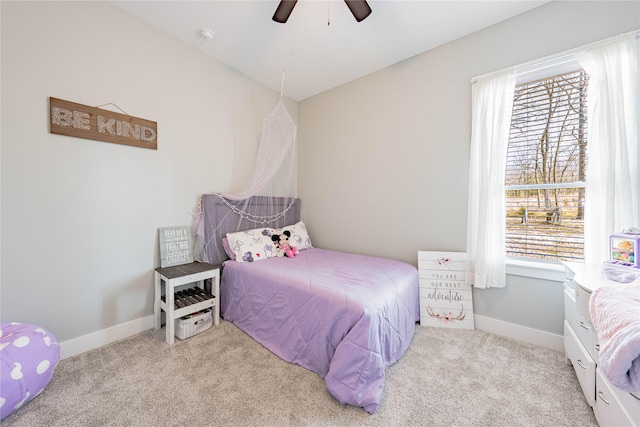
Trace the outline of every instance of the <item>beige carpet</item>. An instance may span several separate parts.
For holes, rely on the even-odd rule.
[[[164,342],[164,331],[151,330],[104,347],[61,361],[48,388],[39,396],[2,422],[4,426],[359,426],[598,426],[582,394],[572,367],[565,364],[563,353],[509,340],[479,331],[419,327],[408,351],[400,361],[389,369],[383,399],[375,415],[369,415],[362,409],[340,404],[326,391],[323,380],[314,373],[283,361],[258,344],[229,322],[221,321],[220,325],[171,347]]]

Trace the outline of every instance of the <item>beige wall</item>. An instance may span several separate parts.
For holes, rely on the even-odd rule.
[[[241,190],[248,181],[263,117],[277,105],[279,94],[218,63],[192,47],[183,44],[106,2],[1,2],[2,81],[1,180],[2,225],[1,320],[37,323],[50,329],[61,342],[151,315],[153,296],[153,268],[158,265],[157,227],[191,224],[190,212],[200,192]],[[130,114],[158,123],[158,151],[50,134],[48,130],[48,100],[50,96],[92,106],[113,102]],[[297,103],[286,101],[293,118],[297,117]]]
[[[471,105],[470,79],[476,76],[553,54],[614,35],[640,28],[640,2],[586,2],[571,1],[550,3],[504,22],[303,101],[299,105],[299,189],[305,218],[315,245],[329,248],[397,258],[416,264],[418,250],[464,251],[466,246],[466,221]],[[509,277],[510,286],[502,290],[474,291],[476,313],[562,335],[562,287],[523,278]]]

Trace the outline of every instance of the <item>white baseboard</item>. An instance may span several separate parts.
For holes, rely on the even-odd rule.
[[[61,359],[67,358],[111,343],[145,331],[154,327],[153,314],[144,317],[60,343]],[[558,351],[564,351],[564,343],[563,336],[483,316],[474,314],[475,328],[500,336],[552,349]]]
[[[490,333],[523,342],[540,346],[554,350],[564,352],[564,340],[563,336],[511,323],[475,314],[474,319],[476,329],[482,330]]]
[[[103,346],[139,333],[154,327],[154,315],[150,315],[140,318],[89,334],[60,343],[61,360],[102,346]]]

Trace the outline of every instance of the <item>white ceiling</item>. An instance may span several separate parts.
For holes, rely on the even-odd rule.
[[[167,33],[277,91],[281,91],[284,71],[284,95],[299,101],[492,25],[544,4],[550,0],[453,1],[434,1],[368,0],[372,14],[360,23],[356,22],[343,0],[299,0],[286,24],[279,24],[271,20],[279,0],[191,1],[124,1],[114,0],[114,4]],[[198,35],[201,28],[208,28],[216,34],[210,42]]]

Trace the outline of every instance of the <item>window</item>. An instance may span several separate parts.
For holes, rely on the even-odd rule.
[[[584,259],[584,219],[585,173],[587,165],[587,95],[588,76],[583,70],[579,70],[517,85],[515,90],[506,164],[505,186],[506,219],[505,242],[506,255],[510,256],[565,261]]]
[[[640,97],[637,53],[640,47],[636,40],[640,32],[635,31],[515,67],[506,68],[472,79],[472,108],[467,226],[467,246],[466,281],[479,288],[502,287],[506,286],[505,263],[520,269],[553,270],[558,263],[520,262],[525,258],[536,261],[581,260],[590,263],[601,263],[608,258],[609,235],[630,225],[640,223],[640,149],[636,106]]]

